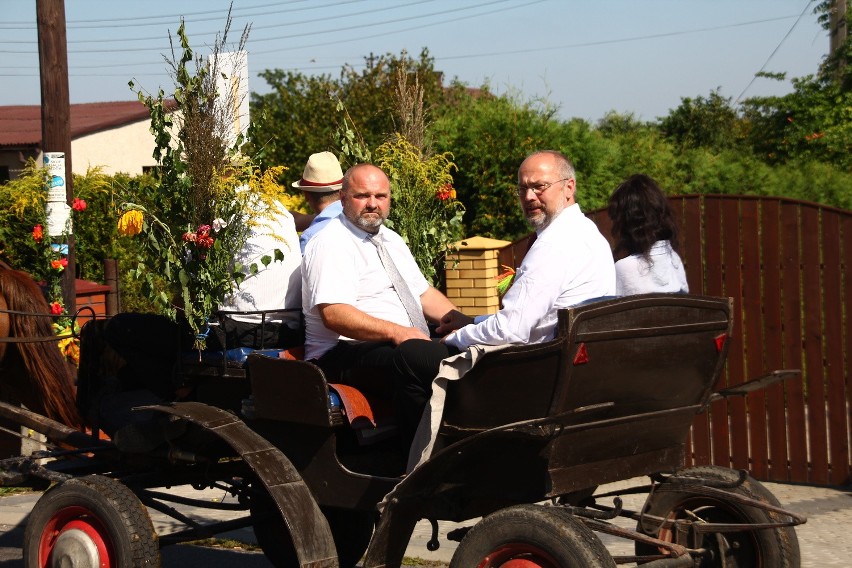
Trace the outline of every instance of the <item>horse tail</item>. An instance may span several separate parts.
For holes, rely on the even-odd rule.
[[[26,372],[32,383],[31,388],[36,400],[20,400],[36,411],[41,410],[46,416],[72,427],[80,426],[81,422],[75,403],[74,395],[75,373],[72,366],[61,353],[54,341],[24,342],[15,344]],[[0,290],[5,296],[8,309],[25,313],[28,315],[14,315],[10,318],[10,335],[19,338],[43,338],[55,336],[52,324],[48,305],[39,287],[27,273],[14,270],[0,270]]]

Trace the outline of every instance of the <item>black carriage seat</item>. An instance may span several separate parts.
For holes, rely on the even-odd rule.
[[[367,445],[393,437],[396,429],[391,408],[388,400],[343,384],[328,382],[321,369],[312,362],[253,354],[248,357],[248,373],[251,386],[252,416],[258,418],[314,426],[337,426],[344,422],[353,428],[360,444]]]
[[[94,320],[85,324],[81,331],[81,354],[77,385],[77,408],[90,427],[102,430],[111,435],[122,425],[129,422],[143,421],[150,418],[150,414],[130,412],[133,407],[172,400],[176,382],[175,366],[178,354],[179,334],[177,326],[166,318],[150,314],[123,313],[106,320]]]
[[[462,380],[449,382],[437,448],[508,424],[535,421],[553,426],[536,428],[508,428],[493,432],[495,448],[503,448],[503,453],[529,454],[531,460],[546,460],[548,493],[557,495],[611,481],[680,467],[683,463],[687,436],[694,417],[707,403],[713,387],[721,373],[731,330],[729,299],[677,294],[651,294],[612,299],[560,311],[557,338],[545,344],[513,347],[485,355]],[[481,468],[500,467],[483,458]]]

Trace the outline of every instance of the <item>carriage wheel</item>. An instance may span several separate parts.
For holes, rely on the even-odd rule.
[[[679,543],[694,548],[706,548],[712,553],[702,558],[698,566],[705,568],[726,566],[734,568],[761,567],[797,568],[800,564],[800,551],[794,527],[782,527],[773,529],[727,533],[706,533],[700,542],[685,542]],[[731,501],[693,494],[687,487],[682,490],[658,492],[650,495],[644,506],[644,512],[671,520],[682,519],[700,520],[716,523],[774,523],[784,519],[779,514],[738,504]],[[688,476],[734,483],[740,477],[736,471],[726,468],[714,466],[694,467],[679,473],[679,476]],[[780,505],[775,496],[756,480],[749,476],[742,485],[728,491],[776,506]],[[676,542],[676,537],[670,529],[657,529],[647,521],[637,526],[638,531],[668,542]],[[635,546],[637,555],[658,555],[662,552],[653,546],[637,542]]]
[[[254,518],[253,527],[257,541],[269,561],[278,568],[297,568],[299,564],[295,549],[288,529],[280,513],[268,495],[261,497],[254,496],[249,509]],[[365,552],[371,539],[375,523],[375,516],[373,512],[322,507],[321,509],[327,520],[335,543],[340,568],[354,568]]]
[[[593,532],[563,509],[533,505],[521,505],[500,510],[486,517],[472,528],[464,537],[452,558],[449,568],[569,568],[573,567],[604,568],[615,568],[614,561],[600,540]]]
[[[160,556],[157,536],[146,509],[129,488],[114,480],[100,476],[89,476],[68,480],[48,490],[38,501],[31,512],[24,535],[23,556],[25,568],[51,568],[63,566],[73,566],[81,568],[115,568],[127,566],[160,566]]]

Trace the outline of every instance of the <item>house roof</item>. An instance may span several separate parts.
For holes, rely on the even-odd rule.
[[[70,135],[72,140],[79,137],[99,131],[135,122],[149,118],[149,111],[142,103],[138,101],[127,101],[77,104],[70,104]],[[40,146],[42,137],[41,114],[41,105],[19,105],[17,106],[0,106],[0,146]],[[167,101],[167,107],[171,107],[174,101]]]

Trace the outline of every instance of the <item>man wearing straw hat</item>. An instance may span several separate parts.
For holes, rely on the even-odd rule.
[[[342,187],[343,172],[338,160],[333,153],[327,151],[313,154],[309,157],[300,180],[291,184],[295,189],[300,189],[309,205],[316,215],[312,222],[302,233],[299,240],[302,254],[304,254],[308,241],[322,229],[328,221],[338,216],[343,210],[339,192]]]

